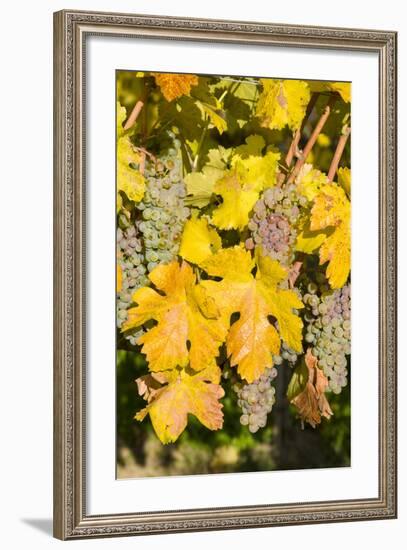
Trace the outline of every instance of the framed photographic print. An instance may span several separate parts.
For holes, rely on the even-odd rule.
[[[54,244],[54,535],[61,539],[396,518],[396,33],[392,32],[70,11],[60,11],[54,18],[54,125],[55,129]]]

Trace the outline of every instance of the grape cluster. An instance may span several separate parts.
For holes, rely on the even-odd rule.
[[[185,206],[184,199],[186,195],[186,188],[182,178],[182,170],[181,161],[178,157],[176,150],[172,149],[167,157],[147,164],[145,175],[146,179],[146,191],[142,202],[136,205],[141,214],[142,219],[138,226],[143,239],[145,254],[145,265],[149,273],[159,264],[169,262],[175,258],[178,252],[182,230],[185,222],[190,214],[189,208]]]
[[[280,353],[273,356],[273,364],[279,366],[285,361],[292,367],[294,366],[297,361],[298,357],[297,353],[293,350],[284,342],[282,342],[281,347]]]
[[[307,307],[305,315],[306,327],[305,341],[313,346],[312,352],[318,359],[318,364],[323,370],[328,379],[330,390],[338,395],[347,384],[347,356],[351,351],[350,339],[351,335],[350,310],[351,306],[351,297],[350,284],[340,288],[320,297],[316,294],[317,286],[311,282],[308,286],[308,292],[304,295],[303,300]]]
[[[261,428],[265,427],[267,422],[267,415],[270,413],[275,402],[275,388],[271,385],[271,381],[277,376],[277,368],[267,368],[263,375],[252,383],[236,383],[233,387],[238,397],[238,405],[242,411],[239,422],[243,425],[247,425],[250,432],[255,433]]]
[[[127,318],[127,311],[131,304],[134,291],[139,288],[148,284],[148,280],[146,276],[146,269],[144,265],[144,258],[142,242],[138,231],[137,222],[132,223],[123,211],[119,217],[119,221],[120,225],[117,229],[117,260],[122,272],[122,284],[120,292],[117,295],[117,325],[119,329]],[[124,336],[134,345],[139,335],[132,332]]]
[[[174,148],[169,150],[168,155],[157,160],[148,160],[145,171],[146,189],[143,201],[128,209],[124,208],[119,212],[117,234],[117,260],[122,272],[122,287],[117,296],[117,326],[121,328],[128,315],[127,311],[132,303],[132,295],[136,289],[149,284],[148,273],[161,263],[167,263],[173,260],[178,252],[183,226],[190,213],[189,209],[183,204],[186,193],[185,185],[182,179],[182,167],[179,152]],[[145,330],[141,327],[125,333],[125,337],[132,345],[136,345],[137,340]]]
[[[297,193],[296,184],[292,183],[274,187],[266,190],[263,195],[254,206],[253,215],[248,225],[251,235],[246,241],[246,248],[250,250],[257,246],[261,247],[262,253],[276,260],[285,265],[288,265],[293,260],[292,253],[297,234],[295,227],[300,215],[300,207],[306,205],[306,199]]]

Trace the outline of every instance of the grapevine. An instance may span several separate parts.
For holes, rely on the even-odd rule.
[[[133,369],[138,393],[145,405],[133,413],[136,421],[143,422],[148,417],[160,443],[174,443],[187,428],[192,414],[209,431],[221,431],[225,421],[224,403],[233,401],[242,428],[253,439],[272,425],[276,407],[290,406],[300,427],[307,424],[313,428],[336,421],[329,402],[349,384],[351,344],[350,203],[350,84],[257,78],[118,72],[117,99],[117,226],[116,230],[117,292],[117,347],[142,358]]]

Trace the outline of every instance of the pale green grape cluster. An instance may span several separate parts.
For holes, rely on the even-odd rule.
[[[267,416],[272,410],[275,400],[275,387],[270,383],[277,377],[277,368],[267,368],[263,375],[252,383],[234,383],[233,388],[236,393],[238,398],[237,402],[242,411],[240,418],[240,423],[248,428],[251,433],[256,433],[260,428],[264,428],[267,423]]]
[[[148,273],[161,263],[167,263],[173,260],[177,255],[184,223],[190,214],[190,210],[185,206],[184,201],[186,190],[182,177],[182,166],[177,149],[171,149],[166,157],[156,160],[149,160],[146,165],[145,175],[146,181],[146,190],[143,200],[128,210],[124,208],[119,212],[117,234],[117,260],[122,272],[122,289],[117,295],[117,325],[120,329],[128,316],[127,312],[132,303],[133,292],[138,288],[149,285]],[[145,331],[141,327],[127,332],[123,335],[132,345],[136,345],[138,339]]]
[[[152,271],[158,264],[172,261],[177,255],[179,249],[181,236],[184,224],[190,214],[190,210],[185,204],[186,188],[182,178],[182,165],[175,150],[171,150],[171,154],[157,162],[148,162],[145,174],[147,185],[143,201],[136,205],[141,214],[142,218],[138,226],[142,236],[145,253],[145,264],[148,272]]]
[[[307,307],[305,315],[306,328],[305,341],[312,346],[312,353],[318,360],[318,366],[322,368],[324,373],[328,378],[330,390],[338,395],[347,384],[348,369],[347,364],[347,357],[351,352],[351,324],[350,320],[351,298],[350,284],[325,294],[321,297],[316,294],[317,286],[310,282],[308,286],[308,292],[304,294],[303,300]]]
[[[136,289],[148,284],[144,262],[143,246],[137,226],[137,222],[131,222],[128,216],[124,211],[119,216],[119,222],[120,226],[117,229],[117,260],[122,272],[122,283],[120,292],[117,295],[117,325],[119,329],[128,316],[127,311],[132,302],[132,295]],[[134,330],[124,336],[134,345],[140,334],[136,334]]]

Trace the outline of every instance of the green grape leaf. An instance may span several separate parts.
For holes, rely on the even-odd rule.
[[[302,358],[300,362],[295,369],[290,380],[287,391],[287,398],[290,402],[303,391],[305,387],[308,380],[308,369],[303,358]]]
[[[219,105],[215,107],[197,100],[196,103],[205,117],[206,115],[210,121],[210,125],[218,130],[219,134],[221,134],[227,130],[227,124],[224,113],[222,111]]]
[[[175,101],[169,102],[161,102],[159,105],[159,114],[160,126],[163,128],[176,128],[185,140],[194,141],[200,139],[203,128],[204,121],[200,109],[197,107],[196,102],[192,97],[184,95]]]
[[[226,163],[230,153],[225,149],[219,146],[219,149],[211,149],[208,153],[208,162],[203,168],[201,172],[190,172],[185,178],[185,182],[187,189],[187,196],[185,200],[186,204],[194,207],[202,208],[209,204],[212,195],[214,191],[215,183],[224,176],[226,168]]]
[[[245,102],[241,99],[232,94],[228,94],[225,98],[224,103],[224,108],[226,113],[226,117],[228,122],[229,131],[233,124],[239,127],[243,127],[249,119],[250,117],[251,110],[247,102]]]

